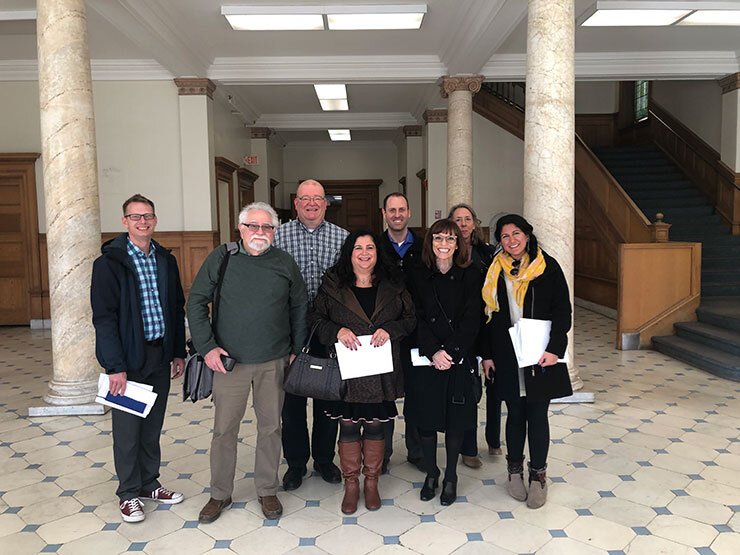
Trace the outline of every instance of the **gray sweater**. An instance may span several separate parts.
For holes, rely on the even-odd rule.
[[[204,355],[217,346],[224,349],[240,363],[260,363],[300,352],[307,336],[306,322],[307,294],[305,285],[297,265],[289,254],[275,247],[258,256],[249,256],[242,248],[229,262],[222,284],[215,338],[211,326],[208,306],[212,301],[218,277],[218,273],[224,250],[220,246],[209,255],[198,272],[190,291],[187,306],[187,314],[191,335],[196,349]]]

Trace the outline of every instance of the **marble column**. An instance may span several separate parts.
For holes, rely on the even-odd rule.
[[[483,79],[483,75],[456,75],[443,77],[440,87],[442,96],[448,99],[447,152],[447,210],[455,204],[463,202],[473,205],[473,162],[472,157],[473,147],[472,124],[472,96],[480,90]]]
[[[94,340],[89,293],[92,265],[99,253],[101,235],[91,74],[87,38],[85,0],[38,0],[37,5],[37,31],[41,125],[50,291],[53,374],[44,400],[55,407],[38,407],[36,414],[86,414],[102,411],[102,406],[93,404],[100,367],[94,356]]]
[[[574,0],[528,0],[526,96],[524,151],[524,192],[523,196],[524,216],[533,226],[541,246],[559,262],[565,275],[573,302],[574,268],[574,147],[575,120],[574,25]],[[572,330],[569,336],[570,375],[574,391],[584,386],[574,363],[573,334]]]

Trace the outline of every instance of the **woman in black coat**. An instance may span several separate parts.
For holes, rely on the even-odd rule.
[[[532,226],[522,216],[510,214],[498,219],[494,236],[503,248],[495,257],[487,274],[482,294],[490,320],[484,327],[482,341],[484,370],[488,376],[494,373],[499,391],[507,406],[506,440],[509,479],[507,488],[511,496],[526,503],[531,508],[539,508],[545,503],[547,492],[546,472],[549,441],[548,409],[550,400],[571,395],[572,389],[566,364],[558,361],[565,356],[572,311],[567,283],[561,268],[553,258],[539,248]],[[519,367],[508,329],[521,318],[526,318],[552,321],[547,347],[535,366]],[[523,470],[525,437],[529,439],[529,489],[524,485]]]
[[[480,293],[480,278],[477,270],[469,265],[466,244],[460,240],[461,233],[457,225],[449,220],[439,220],[432,225],[425,237],[422,255],[424,266],[411,273],[411,286],[416,310],[419,353],[431,361],[430,366],[416,366],[410,374],[412,383],[407,392],[406,409],[418,426],[427,475],[419,497],[426,502],[434,497],[440,472],[436,462],[437,431],[445,432],[447,462],[440,501],[443,506],[454,502],[457,496],[457,480],[456,467],[465,431],[475,429],[477,420],[477,400],[472,381],[478,378],[475,356],[475,346],[481,320],[482,305]]]
[[[486,242],[481,226],[481,222],[471,205],[460,203],[451,207],[447,218],[452,220],[460,227],[462,239],[469,247],[469,259],[472,265],[479,271],[481,288],[495,251],[493,246]],[[486,418],[485,435],[489,455],[502,455],[500,436],[501,418],[501,398],[497,391],[497,385],[494,380],[486,379]],[[472,430],[465,433],[461,454],[463,464],[472,468],[480,468],[482,464],[478,454],[477,430]]]
[[[390,341],[393,360],[393,372],[345,380],[346,392],[343,400],[328,404],[327,417],[339,419],[340,429],[338,448],[341,468],[345,482],[345,493],[341,508],[346,515],[356,512],[359,495],[359,476],[361,464],[364,477],[364,493],[366,509],[373,510],[380,508],[381,502],[377,486],[383,460],[385,440],[382,423],[397,416],[395,400],[404,396],[403,375],[400,357],[400,340],[412,332],[416,322],[411,297],[395,267],[379,251],[379,238],[370,230],[358,230],[351,233],[344,242],[337,263],[326,272],[309,317],[310,324],[318,322],[316,333],[321,343],[330,347],[338,341],[354,351],[360,344],[357,336],[371,336],[370,344],[378,347]]]

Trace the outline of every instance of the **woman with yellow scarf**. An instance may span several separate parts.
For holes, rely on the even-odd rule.
[[[529,508],[538,508],[545,504],[547,493],[546,468],[550,440],[548,414],[550,400],[571,395],[572,391],[566,364],[557,362],[564,356],[567,346],[567,333],[571,326],[572,311],[567,283],[559,264],[539,247],[531,225],[521,215],[509,214],[498,219],[494,236],[502,246],[488,270],[482,292],[487,320],[482,333],[481,349],[485,374],[497,382],[497,388],[507,407],[506,438],[509,494],[517,500],[526,501]],[[536,365],[519,368],[509,330],[521,318],[552,321],[549,342]],[[524,440],[529,439],[529,474],[528,485],[524,480]]]

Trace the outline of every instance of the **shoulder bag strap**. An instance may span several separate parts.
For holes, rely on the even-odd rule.
[[[214,334],[215,337],[216,334],[216,326],[218,310],[220,302],[221,290],[223,281],[227,267],[232,256],[238,252],[239,248],[238,243],[234,242],[224,243],[224,255],[222,258],[219,268],[219,272],[212,304],[211,319],[211,323]]]

